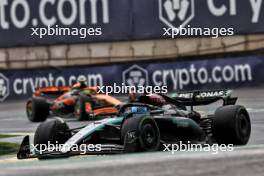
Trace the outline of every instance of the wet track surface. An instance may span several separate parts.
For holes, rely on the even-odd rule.
[[[75,157],[68,159],[42,161],[34,160],[18,161],[13,158],[9,158],[6,160],[0,160],[0,175],[53,175],[56,171],[56,175],[178,175],[204,175],[208,176],[215,175],[257,175],[262,176],[264,172],[264,95],[264,89],[249,89],[245,90],[238,90],[234,91],[234,96],[239,96],[238,104],[244,105],[248,110],[250,114],[252,126],[252,131],[250,140],[248,145],[235,150],[234,152],[227,152],[214,155],[210,153],[192,152],[177,152],[173,155],[170,153],[159,152],[155,153],[107,156],[91,156]],[[5,133],[33,133],[38,125],[38,123],[32,123],[27,120],[25,113],[25,102],[15,102],[17,103],[0,104],[0,134]],[[71,127],[76,127],[84,125],[90,122],[79,122],[73,119],[66,119]],[[214,106],[201,108],[201,110],[206,110],[213,111],[217,105],[212,105]]]

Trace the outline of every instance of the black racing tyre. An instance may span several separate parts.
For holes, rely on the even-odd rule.
[[[215,116],[212,123],[212,129],[213,135],[215,139],[218,144],[227,144],[240,145],[246,145],[250,137],[251,131],[251,124],[249,115],[245,107],[238,105],[230,105],[228,106],[224,106],[217,109],[215,113]]]
[[[86,109],[86,103],[90,103],[92,109],[92,107],[91,98],[86,96],[79,96],[76,101],[76,103],[74,107],[74,114],[75,118],[79,121],[89,120],[91,115],[87,114]]]
[[[154,119],[150,117],[143,115],[140,115],[136,116],[132,116],[132,117],[125,120],[122,126],[121,131],[121,141],[123,141],[124,145],[124,151],[127,152],[148,151],[155,151],[159,150],[160,146],[160,134],[159,129]]]
[[[71,134],[69,131],[69,127],[63,119],[59,118],[55,118],[42,123],[39,125],[35,133],[34,140],[34,144],[37,145],[42,145],[40,144],[47,145],[48,143],[53,144],[62,144],[66,142],[71,136]]]
[[[49,115],[49,110],[50,112],[49,105],[44,98],[40,97],[31,97],[27,102],[26,107],[26,111],[28,119],[32,122],[38,122],[45,121]]]

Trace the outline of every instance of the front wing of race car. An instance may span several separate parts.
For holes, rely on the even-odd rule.
[[[47,159],[64,158],[72,156],[81,155],[91,155],[110,154],[117,154],[122,153],[124,152],[124,148],[122,145],[112,144],[101,144],[100,146],[100,150],[96,150],[92,151],[87,149],[88,150],[70,151],[65,152],[59,151],[51,151],[47,150],[42,152],[41,153],[33,149],[32,148],[33,145],[30,142],[30,138],[29,136],[25,136],[22,142],[19,150],[17,154],[17,158],[21,160],[22,159],[38,158],[41,159]]]
[[[50,149],[48,145],[46,148],[40,152],[34,144],[30,142],[30,138],[29,136],[25,136],[21,144],[21,146],[17,155],[18,160],[19,159],[36,158],[51,158],[66,157],[75,155],[88,154],[112,154],[121,153],[124,151],[124,147],[120,145],[116,144],[99,144],[100,146],[100,150],[89,150],[91,149],[85,147],[84,149],[78,148],[74,150],[72,150],[74,146],[78,145],[79,144],[84,140],[90,136],[97,130],[103,129],[106,125],[109,125],[119,123],[122,121],[122,118],[118,117],[117,118],[113,118],[105,119],[89,124],[76,133],[63,144],[54,150],[55,149]]]

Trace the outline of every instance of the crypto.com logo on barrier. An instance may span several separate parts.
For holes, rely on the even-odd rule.
[[[9,95],[9,82],[8,78],[3,75],[4,74],[0,73],[0,102],[3,102]]]
[[[194,4],[194,0],[159,0],[159,19],[170,28],[177,28],[180,26],[184,27],[194,18],[195,14]]]
[[[122,82],[127,86],[144,86],[144,87],[148,86],[149,83],[148,74],[147,70],[137,65],[134,65],[124,71],[122,75]]]

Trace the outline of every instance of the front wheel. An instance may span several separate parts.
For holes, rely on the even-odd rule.
[[[57,118],[41,123],[38,127],[35,133],[34,140],[34,144],[39,151],[40,152],[45,152],[39,150],[44,150],[49,148],[50,147],[49,145],[57,146],[58,145],[63,144],[72,136],[70,131],[69,128],[69,127],[63,119],[57,117]],[[38,159],[48,159],[53,157],[43,155],[45,156],[39,156]],[[54,150],[54,152],[60,152],[60,148],[55,147]]]
[[[34,144],[40,146],[41,144],[43,145],[47,145],[48,143],[53,144],[62,144],[64,143],[71,137],[71,133],[69,131],[69,127],[63,119],[59,118],[55,118],[42,123],[39,125],[35,133],[34,140]]]
[[[230,106],[226,106],[218,108],[215,113],[215,116],[212,123],[212,129],[213,135],[218,144],[226,144],[243,145],[247,144],[250,137],[251,131],[251,124],[249,115],[245,107],[237,105],[228,105]]]

